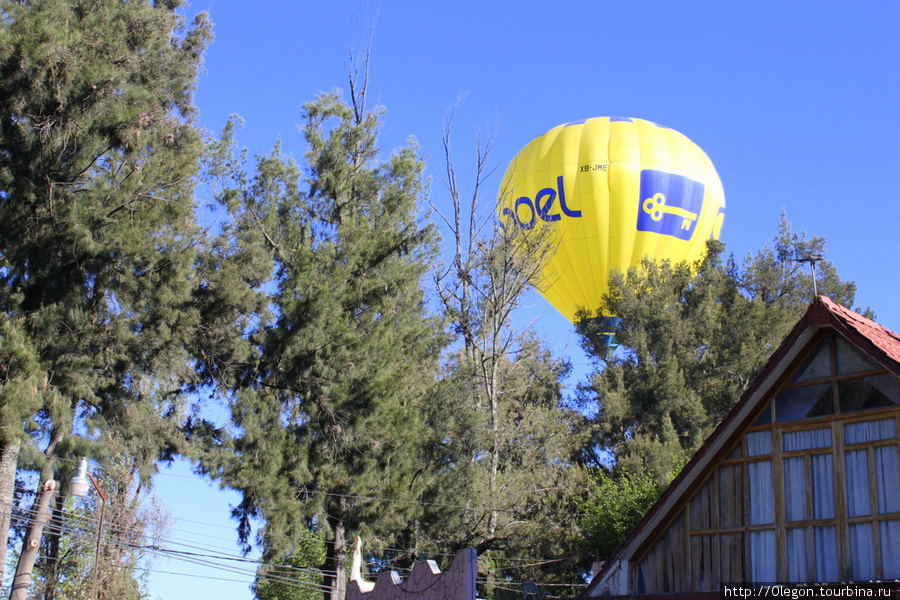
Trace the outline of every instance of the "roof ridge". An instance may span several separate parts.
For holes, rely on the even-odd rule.
[[[819,295],[809,309],[810,313],[818,306],[822,307],[839,320],[839,322],[872,344],[894,361],[900,363],[900,334],[838,303],[826,296]],[[810,314],[810,324],[820,322]]]

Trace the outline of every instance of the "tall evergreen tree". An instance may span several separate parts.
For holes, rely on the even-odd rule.
[[[611,356],[601,344],[590,320],[582,321],[583,346],[601,360],[603,368],[595,372],[583,391],[584,406],[595,409],[596,438],[588,449],[595,465],[637,474],[648,473],[662,483],[668,482],[744,392],[811,301],[816,290],[842,304],[852,306],[856,285],[841,280],[832,264],[824,260],[824,240],[794,233],[783,214],[776,237],[754,255],[748,255],[740,269],[732,259],[722,262],[723,243],[710,241],[708,254],[694,276],[688,266],[647,262],[626,274],[614,273],[610,278],[610,291],[599,314],[616,314],[624,319],[620,334],[621,347]],[[816,287],[806,259],[812,255],[821,260],[816,269]]]
[[[210,36],[209,24],[202,13],[188,29],[177,12],[180,1],[154,2],[115,0],[0,0],[0,231],[0,349],[2,413],[0,436],[3,464],[14,464],[21,444],[34,445],[39,452],[40,484],[14,582],[12,598],[24,598],[59,478],[72,468],[71,460],[82,454],[103,456],[98,429],[113,421],[120,423],[142,461],[139,474],[146,476],[160,452],[175,448],[182,389],[196,381],[188,354],[199,318],[193,301],[199,284],[193,274],[200,231],[194,219],[193,180],[203,145],[193,121],[192,91],[202,55]]]
[[[382,111],[365,109],[365,86],[353,89],[349,105],[336,93],[327,94],[304,106],[307,179],[279,150],[260,158],[250,182],[237,172],[220,196],[233,217],[229,226],[242,246],[267,253],[275,267],[269,300],[275,314],[249,335],[258,346],[259,357],[231,398],[233,425],[230,432],[216,432],[223,444],[204,459],[205,468],[244,496],[235,512],[244,541],[250,542],[249,520],[258,516],[265,524],[258,537],[266,558],[277,562],[292,554],[292,540],[304,539],[306,527],[325,533],[327,544],[323,568],[326,597],[341,600],[345,591],[345,552],[348,533],[362,530],[387,541],[416,505],[396,502],[415,497],[415,449],[423,433],[422,398],[436,376],[441,327],[427,314],[421,284],[434,248],[434,232],[420,217],[420,204],[425,196],[422,165],[413,142],[384,159],[376,142]]]

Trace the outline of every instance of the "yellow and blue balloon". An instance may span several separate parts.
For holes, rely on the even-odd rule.
[[[534,139],[514,157],[502,181],[498,208],[501,226],[530,230],[542,223],[549,227],[553,250],[542,271],[538,287],[544,298],[574,324],[580,308],[594,313],[608,289],[608,275],[613,269],[625,272],[646,258],[693,262],[704,256],[707,239],[719,237],[724,218],[725,202],[721,181],[709,157],[682,133],[638,118],[599,117],[563,124]]]

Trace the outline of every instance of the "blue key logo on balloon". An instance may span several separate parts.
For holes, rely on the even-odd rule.
[[[641,174],[640,193],[640,206],[638,211],[637,230],[672,236],[684,240],[690,240],[696,228],[698,217],[702,208],[705,188],[703,184],[687,177],[656,170],[643,170]]]

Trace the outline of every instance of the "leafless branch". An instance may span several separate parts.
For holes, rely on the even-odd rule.
[[[371,54],[371,46],[375,28],[374,19],[372,24],[361,43],[362,64],[358,64],[352,45],[350,52],[349,80],[351,100],[356,124],[361,124],[365,117],[366,96],[368,91],[370,58]]]

